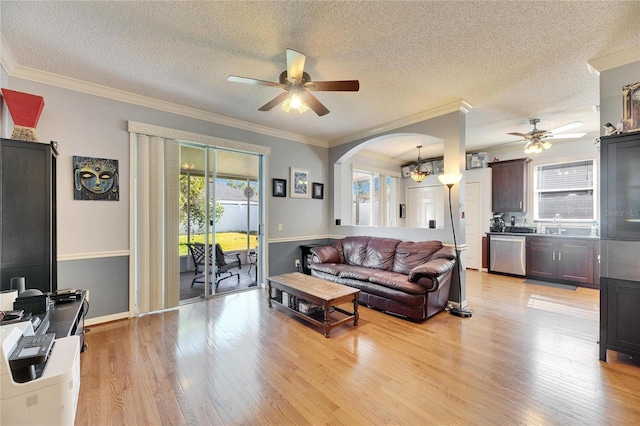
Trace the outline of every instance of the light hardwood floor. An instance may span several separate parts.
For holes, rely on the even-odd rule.
[[[314,327],[267,305],[265,290],[250,291],[192,304],[169,311],[92,327],[86,338],[89,348],[81,356],[81,384],[76,425],[271,424],[275,425],[362,424],[440,425],[445,424],[542,424],[640,424],[640,362],[610,351],[607,364],[598,360],[599,291],[585,288],[570,291],[522,283],[520,279],[467,271],[468,299],[474,317],[465,320],[443,312],[419,324],[361,307],[359,326],[347,325],[332,330],[328,340]]]

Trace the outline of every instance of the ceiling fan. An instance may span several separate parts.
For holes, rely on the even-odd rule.
[[[585,124],[579,121],[575,121],[559,127],[550,131],[542,130],[537,129],[537,125],[540,121],[539,117],[528,120],[534,126],[533,130],[527,133],[511,132],[507,133],[510,135],[518,136],[525,139],[527,142],[523,151],[527,154],[531,153],[536,154],[542,152],[542,149],[548,149],[553,145],[547,139],[560,139],[579,138],[585,135],[587,133],[559,133],[567,130],[581,126]]]
[[[304,70],[306,57],[303,53],[287,48],[287,69],[280,74],[279,83],[230,75],[227,81],[281,88],[284,92],[260,108],[259,111],[267,111],[284,102],[285,109],[293,109],[303,112],[310,108],[320,117],[330,112],[310,91],[359,91],[359,80],[329,81],[312,81],[310,76]]]

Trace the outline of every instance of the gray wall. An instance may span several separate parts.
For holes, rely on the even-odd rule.
[[[271,178],[284,178],[289,182],[289,167],[309,169],[312,182],[327,183],[327,169],[328,149],[244,130],[54,86],[8,76],[3,68],[1,74],[2,87],[43,96],[45,106],[36,130],[39,141],[47,142],[53,139],[59,143],[58,172],[58,223],[59,287],[82,287],[91,289],[91,316],[105,316],[128,311],[129,200],[130,158],[127,125],[129,120],[270,147],[271,155],[267,163],[266,201],[267,213],[266,235],[268,245],[273,238],[279,245],[288,241],[304,241],[326,237],[328,229],[328,200],[280,198],[271,198]],[[74,155],[115,159],[119,160],[121,193],[119,202],[73,201],[72,159]],[[10,137],[14,125],[7,111],[3,111],[0,132],[3,137]],[[278,261],[292,266],[287,269],[278,265],[277,271],[294,271],[294,257],[285,262],[280,255]],[[116,274],[112,271],[114,258],[118,259]],[[108,278],[109,284],[105,286],[102,274]],[[277,224],[283,224],[283,231],[278,231]],[[87,279],[81,280],[84,273]]]
[[[89,308],[86,319],[90,319],[128,311],[129,307],[129,288],[127,284],[129,277],[129,257],[125,256],[65,261],[58,263],[58,274],[64,286],[59,284],[59,288],[74,288],[87,290],[89,294]]]

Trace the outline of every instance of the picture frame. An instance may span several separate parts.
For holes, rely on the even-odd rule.
[[[312,198],[317,199],[323,199],[324,193],[324,184],[320,183],[313,182],[312,187]]]
[[[623,86],[623,104],[622,127],[623,134],[624,133],[640,131],[640,82],[635,83]]]
[[[275,197],[286,197],[286,189],[287,183],[286,179],[282,179],[274,178],[272,180],[272,196]]]
[[[309,170],[292,167],[290,169],[290,179],[291,183],[290,188],[290,197],[295,198],[310,198],[310,174]]]

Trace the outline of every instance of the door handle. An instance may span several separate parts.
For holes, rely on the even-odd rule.
[[[561,261],[561,252],[559,252],[558,255],[558,261]]]
[[[519,207],[522,208],[523,207],[523,203],[521,200],[519,203]]]
[[[553,259],[551,259],[555,261],[555,252],[553,252]]]

